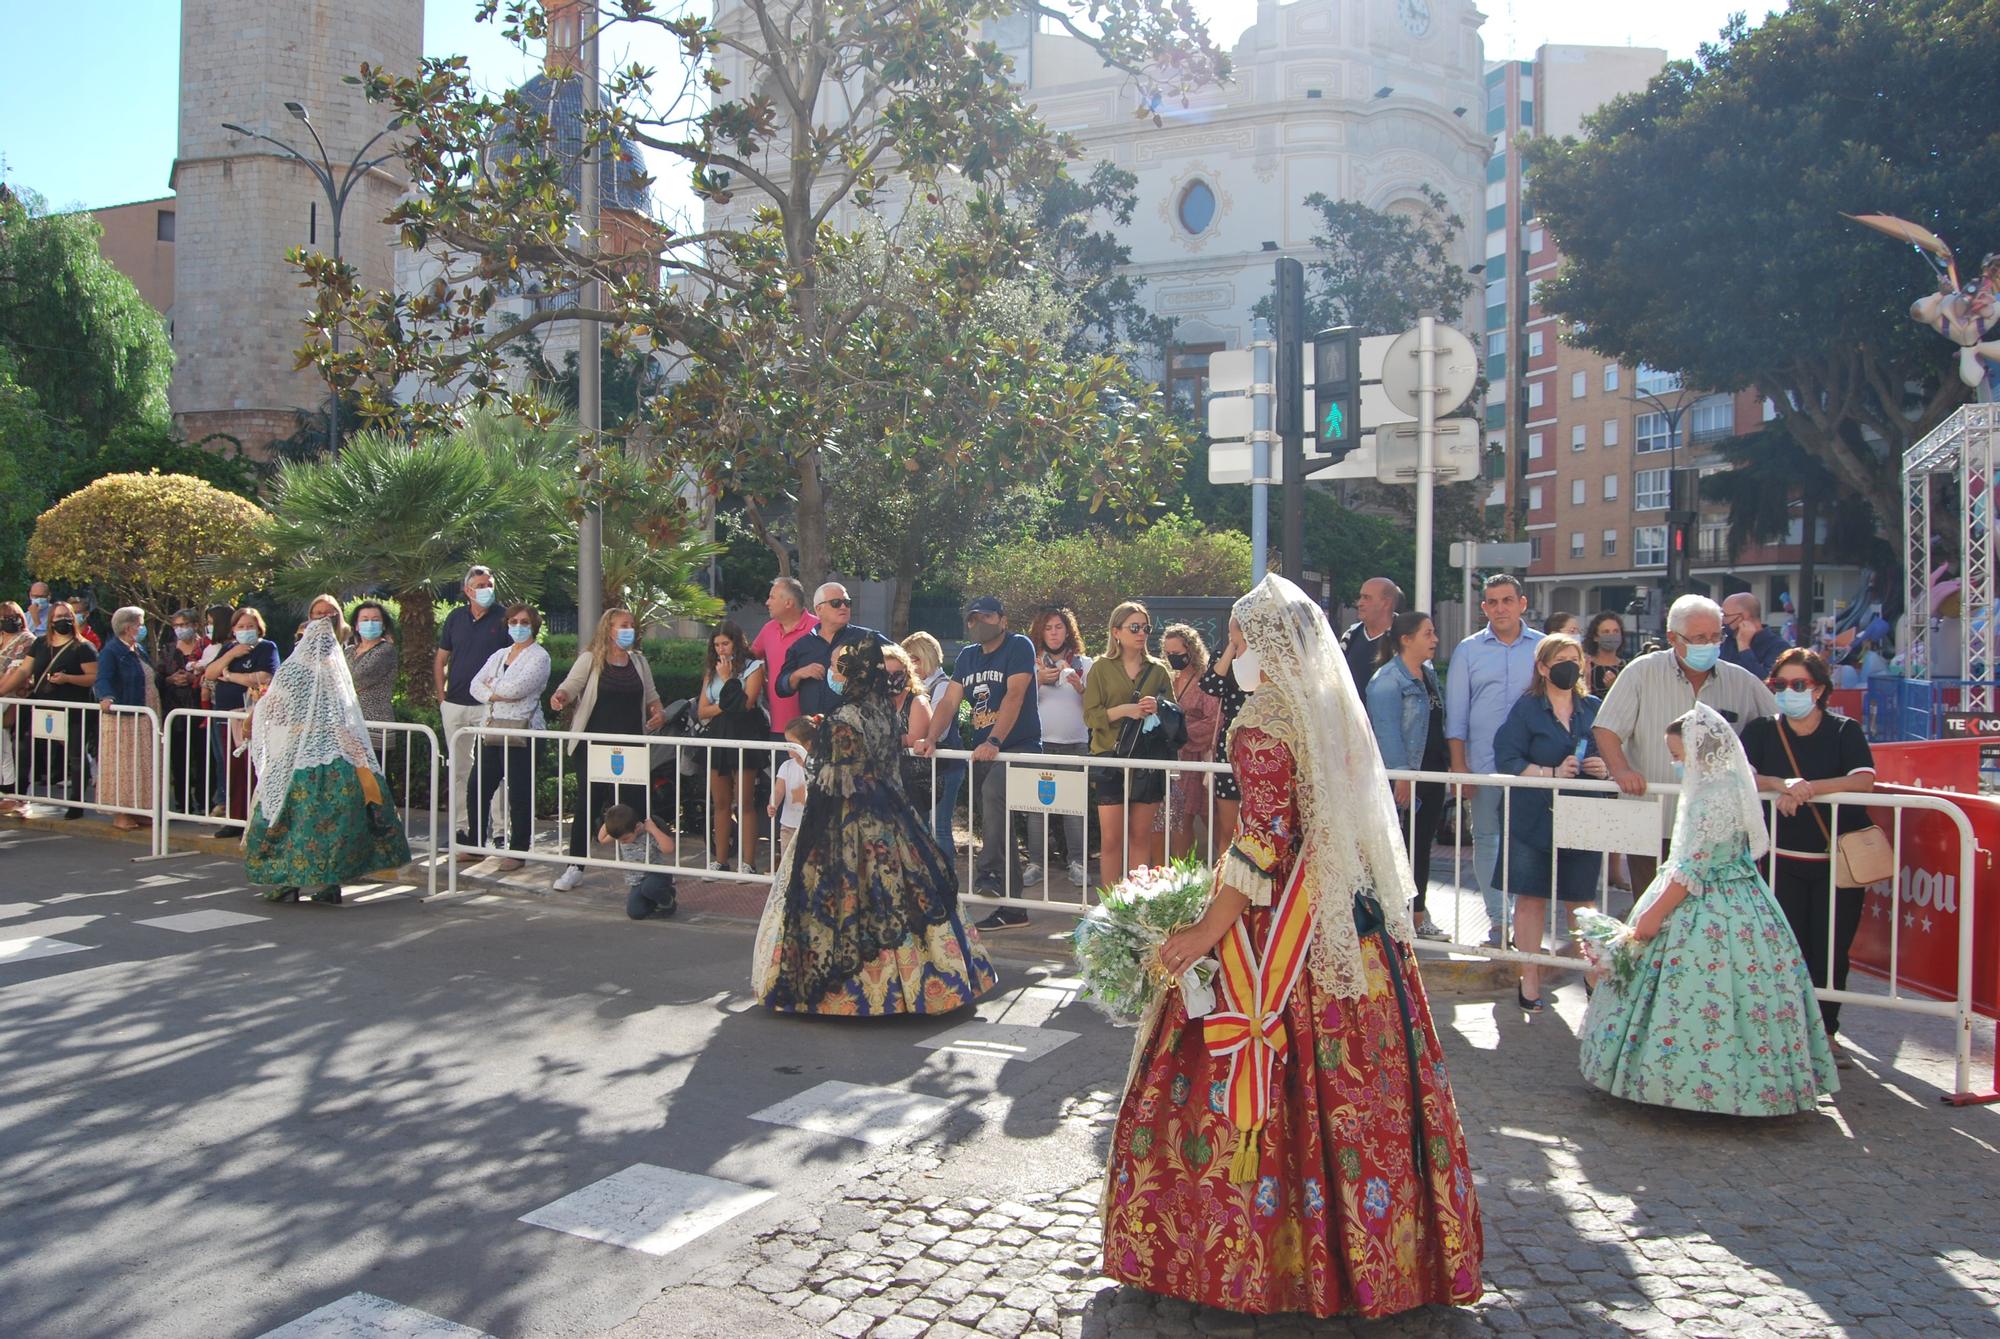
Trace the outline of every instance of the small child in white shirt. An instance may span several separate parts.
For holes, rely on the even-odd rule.
[[[804,764],[805,751],[809,745],[814,727],[808,718],[800,717],[789,723],[784,732],[791,746],[790,754],[778,769],[767,814],[779,820],[782,847],[788,847],[795,840],[803,820],[808,779]]]
[[[632,863],[636,868],[626,874],[628,888],[627,915],[633,919],[645,919],[655,915],[672,916],[677,908],[677,889],[672,875],[664,870],[649,869],[661,845],[671,848],[672,840],[648,818],[642,816],[631,805],[615,804],[605,809],[597,841],[612,844],[619,860]]]

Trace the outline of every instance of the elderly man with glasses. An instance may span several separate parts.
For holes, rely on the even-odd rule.
[[[1675,600],[1667,615],[1668,647],[1637,657],[1618,675],[1596,718],[1593,734],[1612,778],[1627,795],[1644,796],[1649,785],[1675,781],[1674,762],[1665,742],[1665,728],[1700,702],[1718,711],[1739,736],[1751,721],[1777,714],[1777,700],[1761,678],[1721,658],[1725,619],[1721,607],[1707,597],[1690,594]],[[1634,893],[1643,893],[1657,870],[1657,857],[1629,856]],[[1671,831],[1673,803],[1663,806],[1664,832]]]
[[[791,644],[775,681],[775,694],[782,699],[796,698],[802,715],[829,714],[841,706],[841,696],[828,685],[827,675],[837,649],[872,639],[886,647],[891,640],[876,630],[853,623],[853,602],[844,584],[829,581],[819,586],[813,596],[813,612],[819,621],[816,629]]]

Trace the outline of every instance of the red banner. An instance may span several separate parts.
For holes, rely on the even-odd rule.
[[[1874,820],[1894,838],[1898,816],[1901,821],[1900,872],[1893,891],[1881,886],[1868,889],[1861,926],[1852,949],[1853,966],[1887,978],[1893,923],[1898,982],[1912,992],[1949,1000],[1958,994],[1958,942],[1969,891],[1960,886],[1960,840],[1957,826],[1944,814],[1916,809],[1873,809]],[[1985,900],[1975,911],[1972,1003],[1979,1014],[2000,1018],[2000,909],[1991,899],[2000,898],[2000,881],[1989,877],[1986,854],[1975,849],[1972,866]],[[1881,784],[1877,793],[1930,795],[1950,802],[1967,815],[1977,847],[2000,852],[2000,801],[1968,795]]]

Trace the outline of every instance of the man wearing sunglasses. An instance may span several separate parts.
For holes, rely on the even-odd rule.
[[[791,644],[776,680],[775,692],[780,698],[796,698],[802,714],[830,714],[842,704],[841,694],[828,684],[828,672],[837,649],[871,640],[886,646],[890,639],[878,631],[853,623],[853,602],[846,587],[838,582],[824,582],[814,593],[814,613],[819,620],[816,630]]]

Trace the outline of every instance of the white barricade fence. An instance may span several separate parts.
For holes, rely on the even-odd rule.
[[[1432,850],[1429,901],[1450,898],[1450,910],[1442,926],[1446,938],[1434,941],[1440,949],[1496,960],[1578,970],[1578,958],[1514,945],[1512,913],[1520,893],[1513,891],[1511,843],[1504,836],[1520,791],[1556,791],[1551,804],[1554,849],[1600,853],[1596,897],[1590,904],[1553,902],[1545,931],[1558,944],[1572,943],[1565,910],[1559,922],[1556,908],[1591,905],[1608,914],[1624,916],[1647,889],[1635,873],[1631,888],[1614,893],[1611,882],[1612,857],[1661,862],[1671,833],[1669,798],[1678,799],[1679,784],[1649,785],[1643,797],[1626,796],[1610,781],[1397,770],[1389,779],[1442,786],[1451,800],[1449,828],[1439,833]],[[1810,863],[1824,872],[1826,942],[1819,946],[1827,983],[1815,991],[1821,1000],[1952,1018],[1956,1026],[1956,1091],[1970,1092],[1976,841],[1970,821],[1946,796],[1845,793],[1820,796],[1814,802],[1827,808],[1832,831],[1841,832],[1840,815],[1848,810],[1849,829],[1873,823],[1869,809],[1886,814],[1898,883],[1908,874],[1904,857],[1904,819],[1912,812],[1939,814],[1959,836],[1956,887],[1960,889],[1957,990],[1947,999],[1906,991],[1898,970],[1898,926],[1891,917],[1887,995],[1838,989],[1832,986],[1841,898],[1831,859]],[[1490,920],[1480,904],[1475,835],[1464,830],[1471,808],[1468,792],[1490,786],[1502,791],[1495,882],[1510,895],[1501,898],[1502,925],[1489,943]],[[1781,858],[1775,839],[1759,867],[1770,887],[1778,886]],[[1407,844],[1418,835],[1415,805],[1402,814]],[[1764,794],[1767,822],[1775,823],[1777,796]],[[1851,891],[1847,899],[1858,908],[1858,895]]]
[[[248,738],[249,712],[182,708],[169,712],[159,738],[159,808],[154,855],[166,856],[173,824],[212,826],[222,835],[241,835],[246,829],[257,777]],[[436,892],[436,853],[444,775],[436,733],[423,723],[369,723],[368,733],[389,790],[389,797],[415,858],[426,865],[428,893]],[[419,777],[425,782],[421,800],[417,800]]]
[[[447,746],[455,751],[461,738],[468,744],[468,776],[450,775],[453,787],[477,786],[466,807],[468,831],[448,833],[448,889],[456,892],[459,866],[494,859],[634,873],[635,864],[617,859],[615,849],[596,840],[604,809],[625,803],[662,834],[646,872],[766,885],[778,856],[778,816],[769,812],[778,768],[792,750],[783,740],[727,740],[688,736],[588,734],[472,724],[454,732]],[[525,807],[527,831],[488,831],[491,796],[498,795],[510,828]],[[698,799],[704,827],[698,834],[686,833],[683,820]],[[725,865],[716,850],[728,843],[732,863]]]
[[[155,767],[160,731],[160,719],[152,707],[102,707],[96,700],[80,703],[21,698],[0,698],[0,720],[5,720],[5,759],[0,761],[0,794],[28,801],[146,820],[155,818],[161,783]]]

